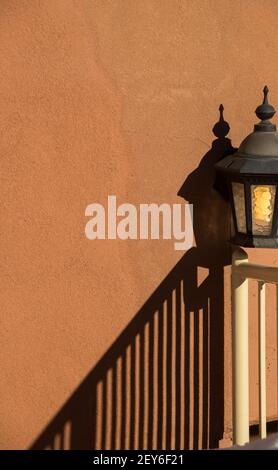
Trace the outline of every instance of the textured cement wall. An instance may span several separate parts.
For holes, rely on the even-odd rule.
[[[261,90],[266,83],[270,87],[271,102],[278,107],[278,3],[274,0],[13,0],[2,0],[0,4],[0,218],[0,275],[1,331],[0,448],[28,448],[85,377],[183,254],[173,250],[173,241],[89,241],[84,237],[85,207],[92,202],[105,202],[108,194],[116,194],[120,202],[184,202],[176,193],[212,147],[212,127],[218,121],[218,105],[223,102],[234,148],[251,131],[255,118],[253,111],[261,100]],[[225,430],[229,433],[231,400],[229,268],[225,268],[224,290],[225,334]],[[269,388],[274,386],[274,294],[271,289],[267,331],[271,339],[268,354]],[[213,251],[219,237],[226,238],[218,229],[208,197],[208,212],[213,218],[201,220],[204,233],[202,240]],[[259,262],[277,264],[277,252],[252,250],[252,258]],[[199,283],[206,277],[206,266],[198,269]],[[252,416],[256,418],[256,399],[252,395]],[[207,196],[200,184],[200,194],[203,202]],[[218,211],[222,203],[214,193]],[[255,358],[251,346],[251,360],[255,370]],[[256,320],[252,327],[253,338],[256,333]],[[274,415],[274,400],[268,413]],[[252,382],[257,382],[256,374],[252,372]]]

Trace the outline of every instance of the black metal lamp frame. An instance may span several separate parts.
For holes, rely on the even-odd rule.
[[[215,165],[217,177],[224,178],[228,188],[228,192],[233,218],[235,234],[231,241],[235,244],[246,247],[278,248],[278,142],[278,136],[275,125],[268,120],[275,114],[275,109],[267,102],[268,88],[264,87],[264,102],[256,110],[256,114],[262,121],[254,125],[254,132],[247,137],[243,142],[237,152],[221,160]],[[272,227],[269,235],[257,234],[253,233],[252,214],[251,185],[272,185],[276,187],[272,219]],[[244,185],[244,190],[246,233],[240,232],[238,228],[232,185],[233,181]]]

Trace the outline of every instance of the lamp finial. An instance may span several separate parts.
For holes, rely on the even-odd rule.
[[[276,131],[276,127],[275,124],[274,124],[269,121],[274,115],[276,111],[274,107],[268,102],[268,96],[269,90],[267,86],[266,85],[263,89],[263,96],[264,94],[263,103],[259,106],[257,107],[255,112],[257,116],[257,117],[262,121],[254,126],[254,130],[257,131],[271,132]]]
[[[268,104],[268,101],[267,96],[269,92],[269,90],[267,86],[268,85],[265,85],[263,91],[264,95],[264,99],[263,103],[266,104]]]

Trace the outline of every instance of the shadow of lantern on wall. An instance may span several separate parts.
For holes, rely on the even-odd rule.
[[[228,188],[228,195],[231,205],[233,217],[235,232],[232,242],[237,245],[248,247],[262,247],[269,248],[278,247],[278,135],[276,131],[276,125],[270,122],[275,113],[274,107],[268,103],[268,90],[266,86],[263,91],[264,95],[263,103],[256,110],[256,115],[261,121],[254,126],[254,131],[244,139],[237,152],[219,161],[215,166],[217,178],[224,178]]]

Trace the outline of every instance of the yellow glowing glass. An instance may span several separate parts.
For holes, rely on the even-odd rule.
[[[269,235],[271,232],[274,205],[275,191],[275,186],[271,185],[266,185],[262,186],[253,185],[251,186],[252,206],[252,214],[253,230],[252,230],[254,234]]]
[[[246,226],[245,205],[245,201],[244,186],[242,183],[234,182],[233,181],[232,186],[233,194],[236,217],[238,231],[242,233],[246,233]]]

